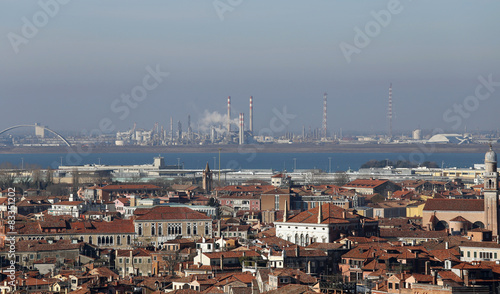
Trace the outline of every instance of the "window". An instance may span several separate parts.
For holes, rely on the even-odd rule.
[[[275,195],[275,210],[279,210],[279,195]]]
[[[491,259],[493,255],[492,252],[480,252],[479,257],[482,259]]]
[[[137,263],[137,259],[135,257],[133,260],[134,263]]]
[[[149,257],[147,260],[148,263],[151,263],[151,259]]]
[[[123,258],[119,258],[119,263],[123,263]]]
[[[139,258],[138,260],[140,265],[142,262],[142,258]]]
[[[470,258],[470,251],[467,251],[467,257]]]
[[[477,258],[477,252],[472,253],[474,254],[474,258]]]
[[[130,259],[128,258],[126,258],[126,263],[130,263]]]

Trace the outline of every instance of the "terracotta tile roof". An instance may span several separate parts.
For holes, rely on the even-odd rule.
[[[313,291],[310,287],[306,285],[290,284],[285,286],[284,286],[275,290],[268,291],[262,293],[271,294],[317,294],[317,293]]]
[[[260,257],[260,254],[254,251],[229,251],[225,252],[218,252],[202,253],[210,259],[220,259],[221,257],[226,258],[237,258],[245,256],[252,257]]]
[[[96,275],[106,277],[111,277],[115,279],[119,279],[119,275],[115,273],[107,267],[100,267],[90,270],[89,273],[91,275]]]
[[[16,252],[29,252],[48,251],[77,250],[84,245],[82,242],[73,244],[70,240],[60,240],[51,244],[50,244],[45,240],[18,240],[16,243]],[[9,251],[9,247],[2,248],[0,251]]]
[[[419,283],[423,282],[424,283],[429,283],[433,281],[433,277],[432,275],[428,275],[416,273],[413,273],[408,279],[411,277],[412,277]]]
[[[199,294],[200,292],[190,289],[179,289],[181,290],[176,290],[168,292],[168,293],[173,294]]]
[[[221,294],[226,293],[218,287],[217,288],[214,284],[214,286],[212,286],[208,288],[203,291],[202,292],[202,293],[207,294]]]
[[[484,241],[480,242],[475,242],[472,241],[468,242],[464,242],[458,246],[463,247],[470,247],[489,248],[500,248],[500,244],[499,244],[496,242],[488,242]]]
[[[484,200],[482,199],[428,199],[424,207],[423,211],[484,211]]]
[[[469,221],[463,217],[462,216],[458,216],[454,218],[449,221],[460,222],[470,223],[470,221]]]
[[[443,280],[450,280],[459,283],[463,283],[463,281],[461,278],[451,271],[440,271],[436,274],[438,274],[438,278],[440,278]]]
[[[321,224],[338,223],[349,223],[348,219],[357,218],[357,216],[355,216],[343,209],[331,203],[326,203],[322,205],[321,204],[322,218]],[[287,220],[287,222],[294,223],[318,223],[319,207],[316,207],[300,213]],[[344,211],[346,218],[343,217]]]
[[[95,188],[101,190],[105,191],[122,190],[161,190],[161,188],[155,185],[147,184],[142,184],[136,185],[138,184],[121,184],[119,185],[109,185],[102,187]]]
[[[151,252],[142,248],[135,248],[137,249],[129,250],[117,250],[117,256],[122,257],[130,257],[130,253],[132,250],[132,256],[135,257],[147,257],[151,256]]]
[[[316,242],[307,246],[306,248],[310,249],[327,250],[332,250],[342,248],[344,245],[340,243],[324,243]]]
[[[270,194],[290,194],[291,192],[290,188],[277,188],[273,186],[272,188],[267,190],[262,193],[263,195]]]
[[[130,203],[130,199],[128,198],[118,198],[114,201],[118,201],[125,205]]]
[[[263,245],[268,247],[277,246],[282,248],[288,246],[295,244],[291,242],[275,236],[272,237],[262,238],[256,240],[258,244]]]
[[[386,242],[389,240],[373,236],[369,237],[365,237],[347,236],[349,237],[342,238],[336,241],[339,242],[344,242],[348,240],[354,243],[355,244],[369,243],[376,242]]]
[[[276,236],[276,228],[274,227],[271,228],[260,232],[255,236],[258,238],[263,238]]]
[[[137,217],[136,220],[145,220],[143,221],[155,220],[213,220],[205,214],[198,212],[186,207],[176,207],[162,206],[158,206],[149,210],[149,212]]]
[[[375,188],[379,186],[388,182],[388,180],[374,179],[357,179],[355,180],[350,182],[344,185],[343,187],[350,188]]]
[[[412,230],[408,230],[386,229],[381,229],[383,228],[379,229],[380,233],[379,232],[380,237],[387,238],[441,238],[447,236],[448,234],[445,230],[441,231],[434,231]]]
[[[227,186],[219,188],[214,189],[218,191],[223,191],[232,193],[237,192],[244,192],[261,193],[265,191],[269,190],[275,187],[271,185],[233,185],[231,186]]]
[[[192,191],[197,189],[198,187],[197,185],[183,184],[174,184],[170,187],[174,190],[179,190]]]
[[[444,262],[444,260],[459,261],[460,261],[460,255],[459,251],[454,248],[452,249],[441,249],[431,250],[429,251],[429,255],[442,262]]]
[[[134,225],[133,220],[123,220],[117,219],[109,222],[105,221],[85,221],[75,222],[71,223],[71,228],[73,232],[78,233],[90,233],[101,234],[110,233],[114,234],[119,233],[135,233],[135,229]]]
[[[386,270],[386,263],[379,263],[378,260],[375,259],[369,262],[364,266],[362,268],[363,271],[371,271],[382,270]]]

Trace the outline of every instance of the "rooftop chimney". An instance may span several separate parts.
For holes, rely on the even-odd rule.
[[[224,257],[222,253],[220,256],[220,270],[223,271],[223,267]]]
[[[318,224],[322,224],[321,223],[323,219],[322,212],[322,206],[320,202],[318,202],[318,209],[319,207],[318,214],[318,221],[317,219]]]
[[[288,205],[287,200],[285,200],[285,204],[283,216],[283,222],[286,222],[288,217],[288,213],[287,209]]]

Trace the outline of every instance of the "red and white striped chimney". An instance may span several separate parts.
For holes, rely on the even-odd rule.
[[[228,96],[227,103],[227,130],[229,136],[231,129],[231,98],[232,97]]]
[[[239,143],[240,145],[244,144],[244,115],[245,114],[241,113],[239,115]]]
[[[250,96],[249,115],[249,129],[250,133],[253,133],[253,96]]]

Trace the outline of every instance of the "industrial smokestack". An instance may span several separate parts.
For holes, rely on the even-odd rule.
[[[323,137],[325,141],[327,138],[327,93],[324,93],[324,97],[323,114]]]
[[[188,115],[188,126],[187,133],[188,131],[187,137],[188,135],[188,141],[190,141],[192,136],[191,120],[190,115]]]
[[[227,130],[229,136],[231,129],[231,98],[232,97],[228,96],[227,103]]]
[[[245,114],[241,113],[239,115],[239,143],[240,145],[244,144],[244,115]]]
[[[178,133],[177,137],[180,142],[182,139],[182,125],[181,121],[178,121]]]
[[[249,105],[249,130],[252,135],[253,135],[253,96],[250,96]]]
[[[174,140],[173,124],[173,119],[174,118],[170,117],[170,141],[173,142]]]

